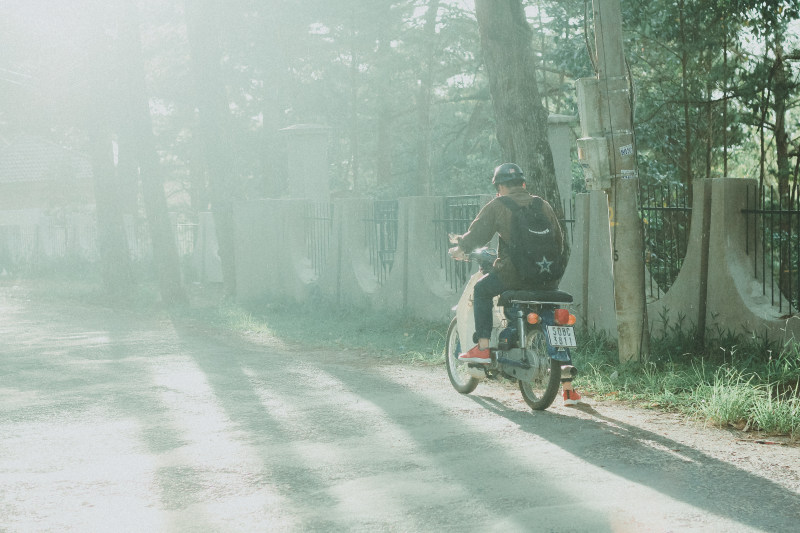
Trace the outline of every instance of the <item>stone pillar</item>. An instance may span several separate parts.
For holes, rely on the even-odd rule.
[[[552,154],[555,170],[556,179],[560,196],[562,202],[568,201],[572,196],[571,149],[573,142],[570,126],[576,123],[576,117],[567,115],[561,115],[551,114],[548,118],[548,139]]]
[[[328,145],[328,127],[312,124],[298,124],[279,130],[287,138],[288,172],[286,190],[290,198],[301,198],[327,202],[330,198],[327,149]]]

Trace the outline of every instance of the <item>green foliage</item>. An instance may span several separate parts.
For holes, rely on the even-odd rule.
[[[730,425],[740,425],[742,428],[757,405],[768,399],[763,390],[754,383],[754,374],[746,378],[740,371],[728,368],[718,370],[715,375],[712,383],[700,383],[692,394],[693,401],[692,411],[712,423],[723,426]]]
[[[788,435],[794,439],[800,436],[800,413],[798,392],[800,384],[800,348],[794,340],[775,352],[759,338],[743,338],[719,327],[703,345],[697,343],[696,331],[680,320],[664,327],[662,334],[651,337],[651,356],[647,362],[618,363],[615,346],[603,335],[592,333],[582,335],[574,359],[581,373],[574,383],[599,399],[614,399],[631,402],[644,407],[675,410],[716,425],[729,426],[777,435]]]
[[[800,399],[795,397],[787,400],[777,399],[769,395],[764,401],[754,403],[752,407],[750,415],[753,423],[758,427],[771,434],[785,434],[796,435],[800,434]]]
[[[251,304],[245,307],[231,304],[220,307],[215,320],[225,328],[250,334],[274,336],[286,341],[316,348],[339,349],[352,349],[369,351],[371,355],[421,361],[427,363],[439,363],[443,361],[442,354],[446,324],[431,322],[397,312],[373,312],[323,303],[299,304],[262,302]]]
[[[429,118],[431,194],[452,195],[489,192],[488,174],[501,158],[475,15],[457,2],[412,0],[309,0],[240,0],[209,11],[205,18],[218,24],[222,54],[219,60],[230,121],[226,130],[235,162],[229,183],[236,199],[284,195],[289,172],[284,139],[276,132],[295,123],[319,123],[330,127],[329,160],[334,193],[393,198],[413,193],[420,173],[423,114]],[[795,133],[800,127],[797,103],[798,62],[787,59],[795,54],[800,1],[710,0],[701,2],[623,0],[624,41],[633,90],[635,134],[642,187],[668,184],[688,193],[693,179],[718,176],[757,177],[762,161],[760,137],[763,132],[765,182],[784,181],[798,172]],[[129,66],[119,53],[118,31],[126,12],[116,5],[78,0],[41,11],[36,2],[8,1],[0,27],[0,44],[4,49],[0,123],[5,138],[31,131],[87,152],[86,116],[121,90],[118,77]],[[151,115],[171,208],[188,215],[209,209],[208,173],[199,167],[197,97],[182,4],[146,0],[138,2]],[[575,79],[594,75],[592,6],[581,0],[524,0],[537,61],[535,79],[548,112],[577,115]],[[659,219],[648,217],[647,255],[656,283],[665,291],[674,279],[686,246],[680,235],[688,227],[688,214]],[[583,172],[573,159],[573,188],[583,190]],[[434,31],[428,31],[426,16],[432,5],[438,9]],[[777,140],[782,129],[787,153],[778,153]],[[430,101],[425,107],[422,88],[430,87]],[[646,193],[646,200],[663,203],[658,194]]]
[[[283,195],[287,165],[284,141],[276,132],[297,123],[319,123],[331,127],[330,170],[336,192],[395,197],[410,193],[419,171],[420,87],[431,85],[429,108],[432,191],[438,194],[482,193],[484,175],[500,161],[475,15],[457,2],[394,0],[314,0],[306,2],[241,0],[206,15],[218,24],[222,51],[221,66],[231,114],[230,140],[235,152],[238,196]],[[787,52],[798,48],[790,30],[798,15],[798,1],[712,0],[703,2],[623,0],[624,38],[636,100],[635,123],[641,177],[652,180],[687,183],[690,169],[694,177],[720,176],[726,164],[730,175],[752,175],[759,162],[758,127],[776,124],[772,82],[780,47]],[[84,81],[92,72],[112,83],[115,70],[92,59],[115,57],[113,35],[124,10],[78,1],[79,8],[35,13],[31,2],[10,1],[0,34],[6,57],[1,67],[9,72],[3,92],[6,112],[2,117],[10,133],[33,127],[85,148],[79,111],[90,93]],[[197,104],[183,13],[179,5],[148,0],[140,2],[142,34],[153,118],[166,178],[175,184],[172,204],[207,210],[206,176],[196,168]],[[548,112],[576,115],[574,80],[592,75],[593,15],[583,0],[524,0],[537,62],[536,81]],[[791,103],[796,96],[797,67],[786,63],[788,100],[787,131],[797,130],[798,119]],[[437,9],[435,32],[426,30],[426,14],[431,5]],[[774,172],[774,158],[767,157],[767,168]],[[42,109],[39,115],[18,112]]]

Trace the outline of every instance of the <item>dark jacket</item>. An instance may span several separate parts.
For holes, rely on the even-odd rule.
[[[493,238],[495,234],[499,234],[498,257],[494,264],[494,271],[498,276],[507,289],[556,289],[559,283],[555,281],[548,283],[523,282],[520,278],[508,255],[508,243],[510,239],[512,212],[498,196],[484,206],[470,225],[468,231],[457,238],[458,247],[466,253],[485,245]],[[521,206],[529,204],[535,198],[525,190],[522,186],[511,189],[507,196]],[[556,230],[556,237],[561,244],[560,249],[563,255],[563,233],[557,218],[549,203],[543,200],[543,208],[547,216],[551,219]]]

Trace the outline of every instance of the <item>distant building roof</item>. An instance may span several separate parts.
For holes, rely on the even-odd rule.
[[[92,171],[89,159],[85,156],[42,139],[27,135],[23,135],[10,141],[8,145],[0,146],[0,182],[28,182],[88,180],[92,178]]]

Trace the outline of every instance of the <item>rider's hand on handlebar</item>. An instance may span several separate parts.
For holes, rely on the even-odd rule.
[[[451,258],[455,260],[466,261],[467,257],[464,251],[457,246],[456,246],[449,249],[448,252]]]

